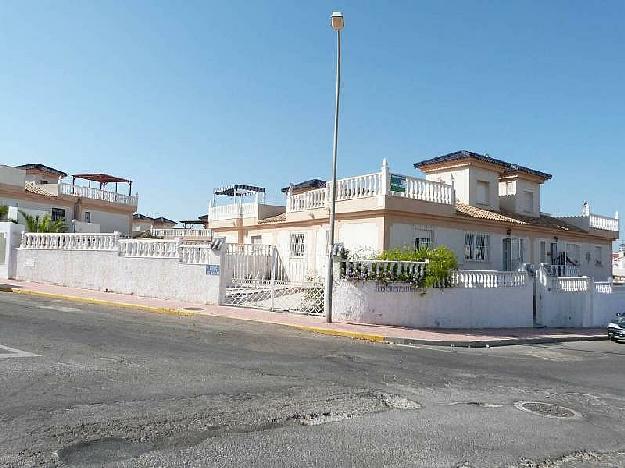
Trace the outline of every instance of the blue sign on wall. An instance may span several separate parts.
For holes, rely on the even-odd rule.
[[[218,265],[206,265],[206,274],[215,276],[220,274],[220,266]]]

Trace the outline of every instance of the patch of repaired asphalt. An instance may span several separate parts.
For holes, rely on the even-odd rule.
[[[376,413],[401,410],[416,410],[422,408],[418,402],[397,394],[366,390],[354,392],[338,389],[328,394],[317,396],[308,392],[306,403],[294,398],[294,394],[274,398],[273,404],[260,407],[256,404],[260,395],[210,395],[168,401],[161,411],[145,416],[143,402],[120,405],[84,405],[66,410],[62,417],[67,423],[46,435],[56,441],[57,450],[46,455],[35,447],[29,447],[21,454],[34,463],[45,464],[60,462],[68,465],[101,464],[131,459],[149,452],[167,449],[181,449],[197,445],[211,438],[246,433],[265,431],[291,426],[315,426],[349,420]],[[127,414],[113,419],[102,419],[101,414]]]
[[[548,418],[561,419],[582,419],[582,415],[578,412],[572,409],[557,404],[535,401],[519,401],[514,404],[515,408],[525,412]]]
[[[585,468],[589,467],[598,468],[612,468],[625,466],[625,449],[608,452],[579,451],[559,457],[537,461],[525,459],[518,464],[510,468]]]

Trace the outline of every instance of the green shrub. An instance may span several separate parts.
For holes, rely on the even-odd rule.
[[[378,257],[379,260],[393,261],[401,261],[422,262],[427,260],[428,264],[425,271],[425,276],[418,281],[418,285],[422,287],[446,287],[450,285],[450,273],[458,268],[458,262],[452,250],[445,246],[439,246],[435,248],[403,249],[392,249],[382,252]],[[403,280],[399,277],[398,280]]]

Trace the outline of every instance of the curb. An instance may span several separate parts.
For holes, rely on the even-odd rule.
[[[36,291],[18,288],[7,287],[1,287],[0,292],[7,292],[17,294],[59,299],[76,302],[119,307],[137,309],[149,312],[177,316],[192,316],[196,313],[173,308],[150,306],[139,304],[135,304],[84,297]]]
[[[398,337],[385,337],[384,341],[390,344],[409,346],[412,345],[424,345],[450,347],[473,348],[479,348],[496,347],[531,344],[552,344],[564,342],[581,341],[608,341],[607,336],[601,335],[591,335],[589,336],[570,336],[556,337],[534,338],[514,338],[501,340],[483,341],[445,341],[423,340]]]
[[[398,337],[389,337],[381,335],[326,328],[322,327],[244,318],[218,314],[206,313],[199,311],[190,311],[174,308],[160,307],[143,305],[61,294],[43,292],[13,287],[0,287],[0,292],[4,292],[65,300],[83,303],[142,310],[148,312],[181,317],[201,316],[226,318],[234,320],[250,321],[274,325],[278,325],[302,331],[325,335],[342,337],[365,341],[407,346],[416,345],[424,345],[446,347],[475,348],[481,348],[531,344],[550,344],[575,341],[605,341],[609,339],[603,335],[579,336],[571,336],[536,338],[527,338],[496,340],[447,341],[427,340]]]

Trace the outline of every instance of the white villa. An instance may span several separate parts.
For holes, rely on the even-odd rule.
[[[518,270],[524,263],[549,265],[557,276],[587,276],[599,281],[608,280],[612,274],[611,244],[619,235],[618,213],[613,217],[593,213],[586,202],[578,216],[553,216],[541,212],[541,191],[543,183],[552,178],[550,174],[468,151],[458,151],[414,164],[426,175],[422,178],[393,173],[385,159],[379,172],[337,180],[337,240],[353,255],[365,256],[390,248],[446,245],[454,251],[463,270]],[[316,179],[285,187],[286,203],[281,206],[265,204],[263,187],[236,185],[217,190],[215,194],[230,196],[228,203],[218,203],[214,198],[209,207],[206,225],[216,237],[225,237],[228,243],[275,245],[283,258],[300,265],[299,269],[305,277],[319,277],[323,275],[327,249],[329,184]]]
[[[9,206],[9,218],[22,222],[20,211],[35,216],[49,215],[54,220],[63,219],[66,223],[68,232],[119,232],[125,235],[130,235],[133,216],[138,204],[138,196],[132,194],[132,181],[104,174],[76,174],[71,177],[71,182],[67,180],[68,175],[64,172],[41,164],[27,164],[16,167],[0,165],[0,205]],[[128,194],[121,194],[117,189],[120,183],[128,185]],[[112,185],[115,190],[108,190]]]
[[[618,251],[614,253],[612,258],[613,276],[615,282],[621,283],[625,283],[625,244],[621,244]]]

